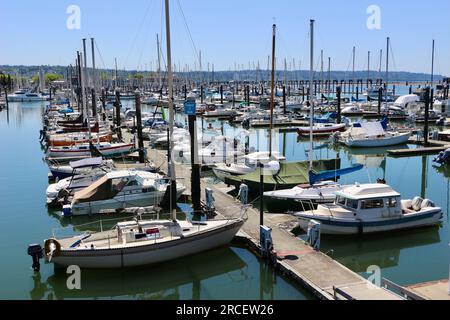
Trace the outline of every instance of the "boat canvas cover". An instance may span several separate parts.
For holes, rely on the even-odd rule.
[[[275,175],[264,175],[264,187],[265,191],[272,191],[276,189],[288,189],[300,185],[309,183],[309,161],[304,161],[302,162],[289,163],[281,162],[280,165],[280,171]],[[255,171],[246,175],[225,177],[225,183],[239,187],[242,182],[248,185],[250,189],[259,190],[260,180],[260,170]],[[323,160],[313,161],[313,170],[318,172],[330,170],[339,170],[341,163],[340,159],[330,159],[328,160]],[[265,172],[269,170],[264,170]]]
[[[74,161],[69,163],[72,169],[82,168],[89,167],[98,166],[102,164],[102,158],[100,157],[96,157],[98,158],[89,158],[77,161]]]
[[[105,200],[113,198],[117,193],[113,191],[112,184],[112,180],[107,177],[109,176],[105,176],[95,182],[90,186],[80,191],[75,193],[73,200],[73,203],[81,203],[88,202]]]
[[[380,122],[364,122],[366,123],[362,123],[357,126],[352,127],[351,132],[352,135],[357,136],[375,137],[382,136],[385,134],[385,130]]]

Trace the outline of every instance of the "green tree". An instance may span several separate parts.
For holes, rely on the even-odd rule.
[[[50,73],[51,74],[46,74],[45,76],[45,80],[46,84],[50,84],[51,82],[59,80],[63,78],[61,75]]]

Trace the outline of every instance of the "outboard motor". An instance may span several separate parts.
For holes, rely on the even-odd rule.
[[[43,250],[40,244],[32,244],[28,246],[28,248],[27,253],[32,257],[32,261],[33,261],[32,267],[35,272],[39,272],[40,270],[40,259],[44,258],[43,257]]]
[[[450,149],[445,150],[447,151],[441,151],[439,154],[433,161],[439,164],[443,164],[450,161]]]

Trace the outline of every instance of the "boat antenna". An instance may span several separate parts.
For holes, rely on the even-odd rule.
[[[273,24],[273,28],[272,47],[272,64],[271,85],[271,90],[270,111],[270,120],[269,141],[269,158],[273,157],[272,156],[272,141],[273,119],[274,101],[275,79],[275,56],[276,34],[276,24]]]
[[[168,101],[169,113],[169,139],[170,151],[172,152],[174,145],[173,141],[174,123],[173,91],[173,78],[171,56],[171,46],[170,25],[170,21],[169,0],[165,0],[166,33],[167,53],[168,89],[169,93]],[[171,182],[170,195],[170,206],[172,213],[172,219],[175,223],[176,219],[176,206],[173,205],[176,203],[177,188],[176,187],[176,177],[175,166],[173,162],[171,156],[168,163],[169,169],[169,173]]]

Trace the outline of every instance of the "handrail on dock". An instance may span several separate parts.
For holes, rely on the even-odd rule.
[[[409,300],[425,300],[424,298],[405,288],[387,279],[383,278],[382,279],[382,287],[383,287],[388,290],[401,295],[405,298]]]
[[[342,300],[337,296],[339,295],[346,299],[347,300],[352,300],[350,301],[357,300],[350,295],[345,292],[337,287],[333,286],[333,296],[335,300]]]

